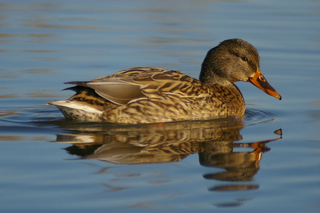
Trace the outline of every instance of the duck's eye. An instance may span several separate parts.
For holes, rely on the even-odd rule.
[[[248,61],[248,58],[246,57],[242,57],[240,58],[244,61]]]

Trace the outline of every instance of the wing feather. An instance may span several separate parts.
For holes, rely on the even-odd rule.
[[[90,82],[86,85],[95,90],[96,93],[102,97],[116,104],[121,104],[119,105],[125,104],[134,99],[136,99],[146,97],[141,91],[141,86],[136,84],[133,84],[128,82],[122,81],[119,79],[105,79],[107,80],[100,81]]]
[[[98,78],[91,81],[79,82],[81,81],[68,82],[65,84],[74,84],[79,86],[92,88],[99,96],[119,105],[123,105],[133,101],[150,98],[155,98],[162,94],[175,94],[183,97],[193,95],[191,90],[193,90],[193,85],[198,85],[199,84],[198,80],[192,78],[176,70],[165,70],[161,68],[141,67],[137,67],[126,70],[120,71],[112,75]],[[189,86],[185,88],[187,84]],[[187,91],[183,90],[187,89]]]

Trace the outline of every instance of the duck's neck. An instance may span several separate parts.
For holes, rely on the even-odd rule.
[[[235,93],[240,93],[241,97],[242,95],[240,91],[236,85],[231,81],[224,77],[222,77],[217,73],[219,73],[223,72],[218,70],[214,71],[208,69],[212,69],[212,67],[206,67],[205,62],[202,66],[200,74],[199,79],[203,84],[209,85],[213,85],[218,84],[224,87],[230,88],[231,90],[235,90]]]
[[[205,70],[205,67],[202,67],[202,68],[199,79],[201,82],[211,88],[215,94],[216,95],[213,96],[218,97],[226,103],[228,103],[225,107],[225,109],[228,113],[227,112],[228,116],[242,116],[245,110],[245,102],[242,94],[238,88],[234,83],[229,81],[225,78],[222,78],[215,74],[214,72]]]
[[[230,87],[235,86],[235,85],[224,77],[222,77],[218,74],[223,72],[219,70],[212,71],[213,67],[208,67],[205,62],[202,65],[200,74],[199,79],[202,83],[207,84],[205,85],[219,84],[226,87]]]
[[[218,77],[217,75],[209,70],[210,68],[205,65],[205,63],[203,63],[201,69],[199,79],[202,83],[206,84],[217,83],[218,81],[217,77]]]

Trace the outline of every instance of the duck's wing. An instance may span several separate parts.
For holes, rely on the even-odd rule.
[[[131,100],[145,97],[145,95],[141,92],[140,85],[136,84],[133,84],[122,80],[118,78],[109,78],[101,81],[79,82],[65,82],[68,84],[74,84],[78,86],[87,87],[92,88],[99,96],[112,102],[119,105],[127,104]]]
[[[120,71],[112,75],[99,78],[86,82],[67,82],[67,84],[73,84],[79,86],[92,88],[100,96],[118,105],[123,105],[133,101],[150,98],[155,98],[160,97],[164,94],[174,94],[184,96],[187,94],[180,89],[187,90],[194,82],[198,82],[198,80],[192,78],[175,70],[165,70],[161,68],[141,67],[136,67],[126,70]]]

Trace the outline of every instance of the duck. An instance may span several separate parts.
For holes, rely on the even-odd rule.
[[[237,38],[225,40],[207,52],[202,64],[199,79],[191,77],[177,70],[170,70],[154,67],[135,67],[117,72],[111,75],[98,78],[88,81],[74,81],[64,83],[74,85],[66,89],[75,91],[74,95],[67,100],[52,101],[47,104],[57,107],[67,119],[90,122],[106,122],[122,124],[160,123],[190,120],[201,120],[242,117],[245,113],[245,102],[242,94],[239,89],[234,83],[238,81],[249,82],[267,94],[281,100],[281,96],[267,81],[260,69],[260,57],[256,48],[246,41]]]

